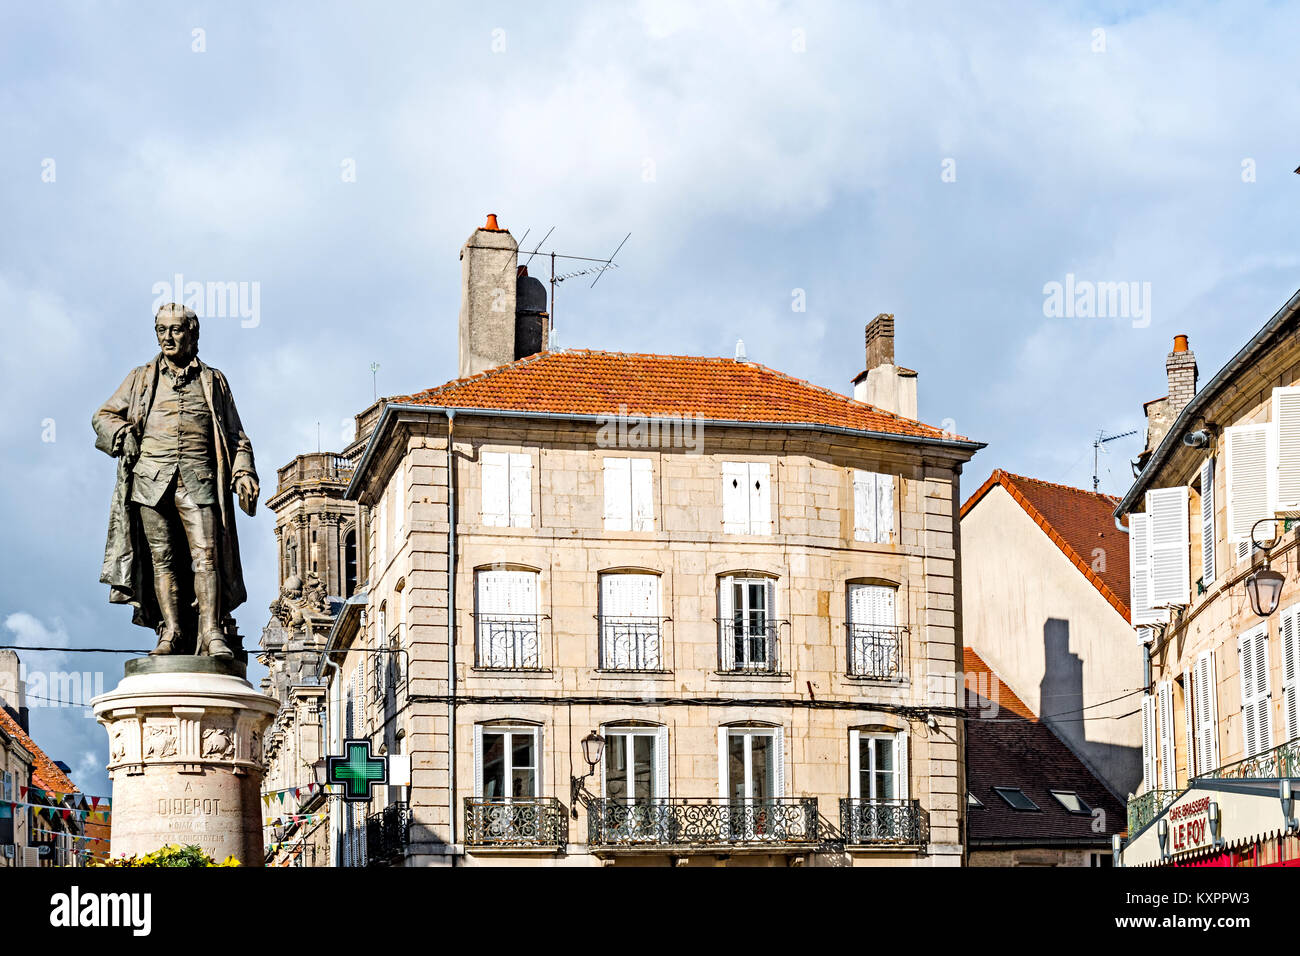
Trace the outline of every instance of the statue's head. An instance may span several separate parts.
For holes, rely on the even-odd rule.
[[[169,303],[160,308],[155,317],[155,330],[159,346],[165,358],[179,366],[187,365],[197,353],[199,334],[199,321],[197,315],[193,310],[176,303]]]

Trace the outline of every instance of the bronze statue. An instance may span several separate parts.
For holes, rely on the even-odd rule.
[[[119,460],[100,582],[110,585],[110,602],[134,605],[133,623],[157,631],[156,655],[191,653],[231,659],[236,632],[231,612],[246,600],[234,515],[234,494],[247,515],[254,515],[259,489],[252,450],[223,374],[198,360],[199,321],[194,311],[174,303],[162,306],[154,320],[160,355],[131,372],[109,400],[92,416],[97,448]]]

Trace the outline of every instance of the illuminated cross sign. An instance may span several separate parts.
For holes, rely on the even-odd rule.
[[[332,755],[327,758],[327,782],[343,786],[342,798],[349,802],[367,802],[371,800],[373,786],[388,783],[387,761],[382,757],[373,757],[370,752],[370,741],[366,739],[346,739],[343,743],[344,755]]]

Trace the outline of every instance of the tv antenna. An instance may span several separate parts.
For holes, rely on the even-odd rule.
[[[1097,493],[1099,486],[1099,454],[1105,452],[1104,445],[1109,442],[1138,434],[1137,430],[1132,430],[1121,433],[1107,435],[1103,430],[1099,428],[1093,443],[1094,454],[1093,485],[1093,491]]]
[[[593,288],[605,272],[618,268],[618,264],[613,261],[630,237],[630,231],[607,258],[589,257],[558,253],[554,251],[542,253],[542,248],[555,230],[553,225],[540,242],[527,255],[527,259],[522,263],[525,268],[539,252],[550,257],[550,274],[549,329],[553,331],[555,323],[555,306],[557,286],[567,280],[588,275],[595,275],[589,288]],[[590,265],[580,265],[568,272],[557,272],[557,260],[569,260],[579,264],[588,263]],[[531,230],[527,229],[524,234],[525,239]]]

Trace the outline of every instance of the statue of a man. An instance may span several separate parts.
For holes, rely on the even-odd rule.
[[[230,613],[246,599],[234,518],[234,495],[247,515],[254,515],[259,489],[252,451],[224,375],[198,360],[199,321],[194,311],[177,304],[167,304],[154,317],[160,355],[132,371],[110,399],[92,416],[97,448],[119,459],[101,581],[110,586],[110,602],[134,605],[133,623],[157,631],[156,655],[192,653],[227,659],[233,656],[226,631],[234,632]]]

